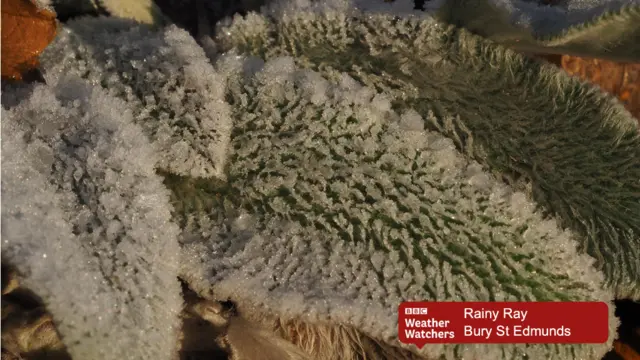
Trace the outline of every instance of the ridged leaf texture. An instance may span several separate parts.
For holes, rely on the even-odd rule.
[[[271,18],[255,14],[239,20],[220,33],[220,42],[264,58],[291,54],[299,63],[327,74],[337,71],[346,72],[362,82],[388,94],[394,108],[412,108],[425,118],[428,128],[450,136],[461,151],[513,185],[528,192],[546,211],[558,217],[562,225],[570,228],[580,235],[581,251],[592,255],[619,296],[637,298],[640,294],[640,142],[637,121],[618,103],[595,88],[587,86],[552,67],[527,58],[460,29],[428,19],[400,19],[384,15],[355,17],[335,12],[316,12]]]

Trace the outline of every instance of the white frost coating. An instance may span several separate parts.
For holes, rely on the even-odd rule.
[[[220,37],[226,48],[237,46],[240,50],[270,58],[294,55],[298,64],[316,69],[332,79],[338,78],[341,70],[388,95],[398,109],[415,108],[430,126],[450,137],[466,154],[495,169],[509,169],[532,181],[529,187],[523,183],[517,187],[534,189],[542,205],[562,218],[564,223],[581,234],[581,247],[598,260],[597,267],[605,272],[608,283],[615,287],[617,296],[637,298],[639,268],[637,214],[640,209],[633,195],[637,177],[635,153],[639,144],[632,136],[637,130],[637,122],[618,102],[602,101],[600,94],[553,69],[540,70],[534,64],[524,64],[521,56],[500,50],[482,39],[437,23],[428,17],[420,20],[368,14],[355,14],[345,19],[331,9],[327,13],[303,12],[295,17],[275,19],[269,25],[253,26],[258,20],[250,22],[236,21]],[[552,92],[524,98],[518,97],[523,81],[548,87]],[[497,69],[484,62],[481,48],[492,53],[501,65]],[[534,175],[512,167],[513,160],[534,165]],[[559,147],[548,148],[544,134],[555,130]],[[593,161],[585,163],[566,153],[590,153]],[[519,89],[489,94],[482,89],[495,87]],[[624,56],[629,47],[620,47],[608,54]],[[492,106],[501,103],[519,104],[509,109]],[[544,106],[550,101],[559,101],[559,107],[552,109]],[[622,164],[628,164],[630,172],[615,172]],[[602,126],[617,129],[599,136]],[[613,33],[612,45],[618,44],[621,38]],[[625,184],[614,192],[610,183]],[[329,119],[333,111],[323,111],[322,118]],[[564,194],[562,203],[555,201],[559,192]],[[622,147],[619,138],[630,138]],[[325,36],[327,30],[340,36]],[[570,37],[553,41],[572,41]],[[575,86],[583,86],[579,92],[574,91]],[[519,117],[522,121],[506,120]],[[592,111],[601,114],[594,117]],[[574,114],[565,119],[565,114]]]
[[[24,284],[41,297],[53,315],[64,342],[74,359],[171,359],[177,348],[178,315],[182,305],[177,277],[179,249],[177,239],[179,229],[171,220],[168,192],[155,172],[156,152],[137,125],[133,124],[129,105],[76,78],[63,78],[55,86],[37,85],[26,99],[2,114],[2,260],[16,266],[24,279]]]
[[[202,49],[187,32],[172,25],[157,33],[142,25],[135,25],[125,20],[86,18],[68,23],[41,56],[42,68],[48,82],[55,83],[61,75],[74,74],[106,88],[109,93],[132,104],[133,118],[160,151],[159,167],[174,173],[196,177],[224,177],[223,173],[232,122],[227,104],[224,98],[226,83],[225,75],[215,71]]]
[[[532,301],[564,298],[609,302],[612,335],[618,320],[613,316],[612,293],[603,287],[603,274],[593,268],[593,259],[577,252],[573,234],[561,231],[555,222],[542,219],[524,194],[511,191],[456,150],[452,140],[420,129],[408,131],[398,126],[402,119],[416,126],[417,114],[408,110],[402,117],[380,103],[382,94],[343,74],[340,81],[332,81],[312,71],[293,68],[288,57],[270,59],[256,76],[231,87],[233,98],[245,98],[248,103],[236,103],[237,129],[229,164],[233,200],[247,205],[250,216],[232,217],[222,224],[196,213],[185,234],[182,275],[200,293],[237,301],[242,312],[259,320],[261,311],[275,312],[280,317],[348,324],[375,338],[397,345],[397,305],[404,300],[476,301],[499,300]],[[472,358],[489,354],[517,358],[525,354],[558,359],[580,358],[597,359],[607,351],[613,337],[604,345],[428,345],[420,353],[428,357]],[[322,87],[326,100],[320,105],[312,100],[319,94],[314,84]]]
[[[400,125],[401,129],[408,131],[424,131],[424,121],[421,115],[413,109],[410,109],[403,113],[400,119]]]
[[[49,86],[40,86],[19,106],[3,114],[3,138],[13,138],[2,152],[24,161],[3,174],[3,197],[31,212],[3,206],[3,259],[20,263],[28,285],[44,294],[76,359],[161,358],[174,354],[175,313],[180,309],[174,268],[200,293],[238,301],[242,311],[273,310],[277,315],[352,325],[369,335],[396,346],[396,307],[401,300],[508,300],[571,299],[611,301],[611,291],[602,288],[603,274],[593,269],[591,257],[577,254],[574,234],[562,231],[554,220],[543,220],[527,197],[508,188],[456,151],[453,140],[421,130],[411,109],[397,112],[391,106],[409,87],[395,91],[375,79],[389,74],[367,74],[367,69],[350,68],[351,76],[334,69],[327,76],[294,67],[294,58],[277,58],[264,64],[257,59],[245,62],[230,52],[213,68],[187,34],[170,27],[159,34],[123,21],[82,20],[66,30],[42,58]],[[156,161],[165,169],[187,176],[220,176],[223,162],[229,166],[228,202],[245,207],[218,214],[218,208],[185,215],[189,223],[181,239],[184,246],[180,265],[175,258],[177,228],[170,222],[167,194],[154,172]],[[602,345],[433,345],[421,352],[431,357],[456,358],[599,358],[612,342]],[[291,34],[308,32],[304,45],[320,44],[331,50],[351,42],[344,24],[353,20],[343,10],[320,14],[333,23],[312,22],[325,8],[299,0],[294,10],[276,15],[292,17],[279,34],[299,46],[302,41]],[[266,31],[274,29],[265,18],[254,13],[243,20],[236,37],[252,35],[257,52],[272,45]],[[376,51],[408,49],[373,34],[392,20],[375,22],[363,43]],[[104,91],[62,78],[65,74],[80,74]],[[52,280],[52,269],[83,276]],[[87,293],[67,294],[85,279]],[[391,30],[408,37],[410,22]],[[51,253],[60,261],[38,261],[38,256]],[[144,132],[162,152],[157,155],[143,135]],[[612,335],[617,324],[610,306]],[[233,98],[233,110],[223,99],[227,95]],[[34,136],[21,138],[20,127]],[[229,130],[233,124],[235,138],[230,141]],[[220,224],[217,215],[227,216]]]

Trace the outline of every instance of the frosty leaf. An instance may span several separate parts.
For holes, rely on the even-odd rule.
[[[598,359],[611,347],[617,323],[611,302],[614,295],[639,296],[639,140],[636,121],[616,102],[556,69],[531,61],[462,30],[442,25],[427,16],[408,18],[360,13],[348,0],[317,1],[278,1],[261,15],[253,13],[220,30],[220,46],[227,51],[212,65],[190,35],[172,26],[160,30],[121,19],[87,19],[71,22],[41,57],[48,85],[33,87],[31,94],[15,90],[10,110],[3,113],[3,169],[2,260],[15,263],[31,287],[46,300],[75,359],[168,359],[176,354],[176,315],[180,307],[176,272],[201,296],[236,301],[240,315],[255,322],[267,322],[274,318],[352,327],[379,342],[397,347],[397,305],[404,300],[585,300],[609,303],[611,336],[606,344],[434,345],[420,351],[426,358],[527,358]],[[159,182],[158,169],[171,193]],[[86,291],[74,294],[78,281]],[[81,274],[61,279],[59,273]]]
[[[221,31],[220,41],[230,47],[269,58],[284,55],[294,55],[297,62],[319,70],[332,77],[336,71],[344,71],[368,85],[385,91],[395,108],[412,108],[422,115],[429,129],[436,130],[452,138],[458,148],[518,187],[529,192],[538,203],[559,218],[563,227],[569,227],[579,234],[580,250],[594,257],[619,297],[640,298],[640,194],[640,138],[637,122],[618,102],[547,64],[542,64],[451,26],[446,27],[432,19],[399,18],[383,15],[346,16],[337,12],[301,12],[282,18],[251,14]]]
[[[274,57],[260,68],[247,72],[248,64],[238,65],[236,56],[222,57],[221,64],[236,64],[237,75],[230,77],[230,92],[236,120],[226,184],[171,180],[175,203],[188,205],[207,193],[218,193],[216,206],[186,212],[182,277],[201,294],[234,300],[242,313],[260,321],[268,313],[286,319],[305,319],[353,327],[372,337],[397,346],[397,305],[404,300],[467,301],[529,301],[584,300],[611,301],[612,292],[604,287],[604,275],[593,267],[593,258],[577,252],[575,235],[560,228],[554,219],[544,219],[524,193],[513,191],[457,151],[452,140],[419,128],[420,115],[410,110],[400,114],[393,111],[387,94],[365,86],[345,73],[335,72],[330,79],[310,70],[296,68],[293,57]],[[476,358],[490,353],[490,358],[520,359],[523,353],[534,358],[597,359],[608,350],[613,338],[605,345],[465,345],[427,346],[420,352],[427,358]],[[612,334],[618,321],[611,317]]]
[[[616,61],[638,61],[640,57],[640,1],[593,1],[567,0],[565,6],[546,6],[535,1],[513,0],[445,0],[443,7],[438,10],[438,17],[445,22],[466,28],[473,32],[518,50],[534,53],[547,53],[604,58]]]
[[[42,68],[48,81],[53,81],[62,74],[72,74],[80,76],[103,87],[112,95],[132,103],[133,120],[142,127],[147,135],[160,150],[159,167],[173,173],[198,177],[222,177],[231,123],[228,107],[224,99],[225,75],[214,70],[201,48],[187,32],[172,26],[159,31],[121,19],[77,19],[61,29],[60,35],[42,56]]]
[[[133,125],[128,103],[113,98],[98,88],[93,88],[78,79],[65,79],[54,85],[40,85],[33,88],[31,95],[2,115],[2,260],[15,266],[24,278],[24,285],[41,297],[53,315],[63,341],[74,359],[169,359],[175,353],[178,327],[177,316],[181,308],[180,288],[176,278],[178,266],[178,228],[171,222],[167,191],[155,173],[156,152],[149,144],[139,127]]]

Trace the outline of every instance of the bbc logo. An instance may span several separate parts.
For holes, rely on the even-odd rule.
[[[404,314],[407,315],[427,315],[428,313],[428,308],[424,307],[408,307],[404,309]]]

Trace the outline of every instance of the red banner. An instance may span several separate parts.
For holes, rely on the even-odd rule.
[[[609,334],[608,307],[605,302],[404,302],[399,307],[398,329],[400,342],[412,343],[421,348],[428,343],[602,343],[607,342]]]

